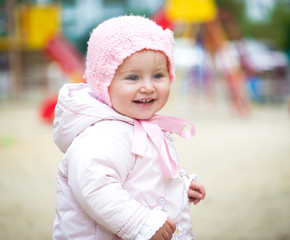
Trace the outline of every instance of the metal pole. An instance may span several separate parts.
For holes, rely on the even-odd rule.
[[[17,99],[19,98],[21,90],[21,57],[20,46],[18,46],[18,41],[16,40],[15,27],[15,0],[9,0],[7,1],[6,10],[8,20],[7,25],[9,46],[8,53],[9,59],[9,63],[10,93],[12,97],[12,98]]]

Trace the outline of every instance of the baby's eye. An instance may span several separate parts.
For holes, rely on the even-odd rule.
[[[131,80],[135,81],[139,79],[137,75],[131,75],[125,78],[128,80]]]
[[[153,78],[156,79],[162,78],[163,76],[163,74],[159,73],[158,74],[154,74]]]

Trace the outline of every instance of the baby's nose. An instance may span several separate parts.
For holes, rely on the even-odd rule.
[[[142,83],[141,92],[148,93],[154,92],[155,90],[154,84],[153,83],[151,79],[144,79],[144,81]]]

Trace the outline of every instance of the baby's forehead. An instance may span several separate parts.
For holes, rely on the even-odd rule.
[[[162,52],[160,51],[145,49],[143,50],[139,51],[131,55],[125,59],[118,69],[124,69],[137,67],[141,65],[145,65],[148,64],[148,66],[159,66],[157,67],[163,66],[167,68],[168,62],[167,56]]]
[[[158,56],[156,55],[165,55],[164,53],[158,50],[148,49],[143,49],[134,53],[135,54],[140,55],[144,55],[149,54],[150,56],[150,54]]]
[[[124,60],[125,61],[130,58],[138,58],[149,59],[153,59],[157,62],[156,63],[164,61],[164,60],[168,62],[167,57],[163,52],[156,50],[146,49],[142,49],[144,50],[138,51],[134,53]]]

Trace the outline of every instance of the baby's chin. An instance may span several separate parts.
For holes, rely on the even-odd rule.
[[[155,113],[151,113],[149,114],[140,114],[128,116],[129,117],[136,120],[147,120],[151,118],[155,115]]]

